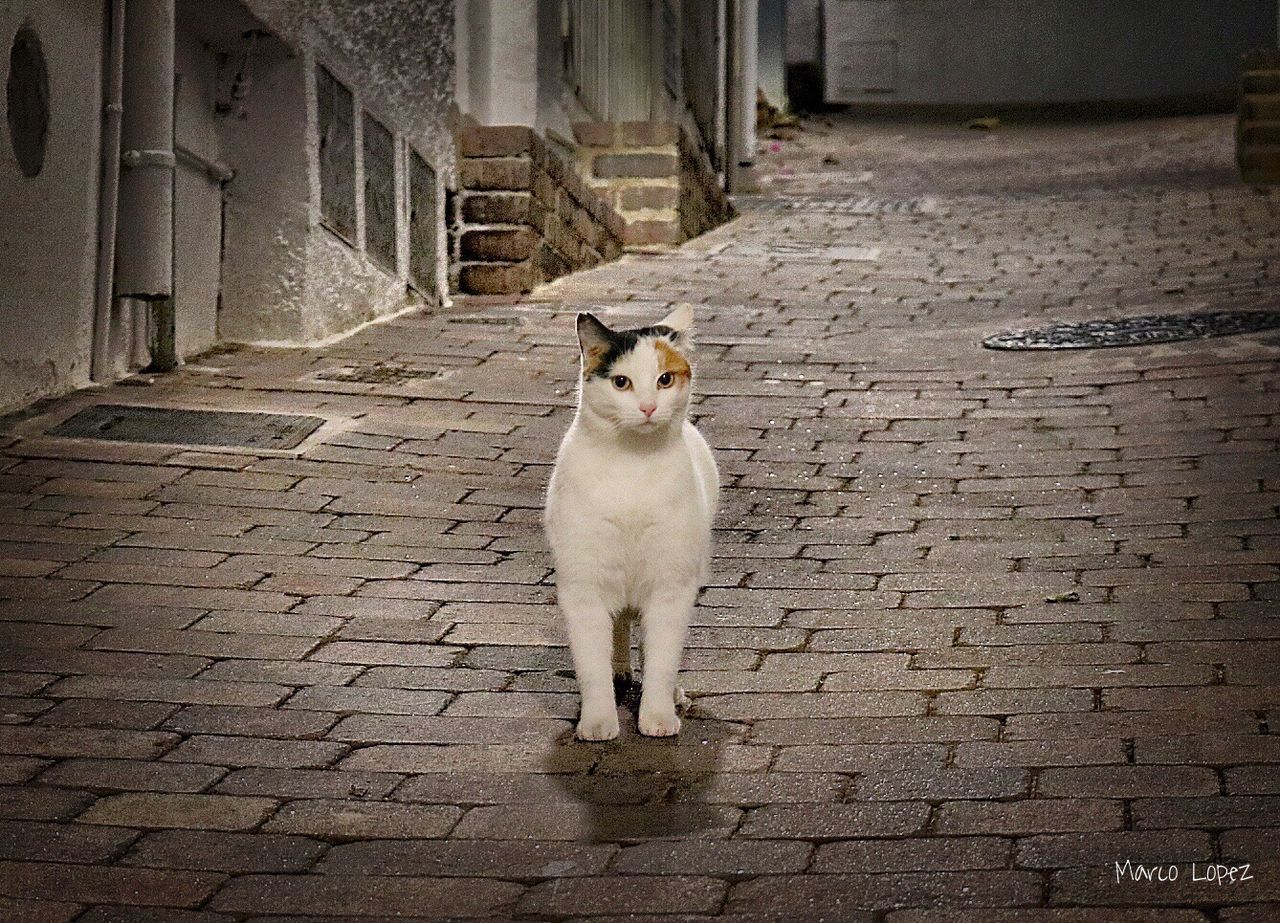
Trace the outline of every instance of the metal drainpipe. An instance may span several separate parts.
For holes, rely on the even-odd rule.
[[[174,101],[175,0],[130,0],[125,19],[125,61],[123,91],[124,111],[116,262],[116,297],[142,299],[150,304],[153,336],[151,371],[169,371],[177,366],[173,289]]]
[[[116,229],[119,189],[123,106],[122,97],[126,0],[112,0],[110,14],[106,100],[101,155],[101,189],[98,226],[98,244],[90,377],[93,382],[108,382],[112,377],[110,348],[112,303],[116,249]]]
[[[749,183],[750,168],[754,162],[756,141],[755,111],[758,76],[757,46],[758,40],[758,0],[735,0],[731,5],[728,34],[729,48],[729,62],[726,100],[728,131],[728,151],[726,171],[730,193],[741,193]]]

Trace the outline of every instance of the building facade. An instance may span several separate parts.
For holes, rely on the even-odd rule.
[[[754,0],[55,0],[0,0],[7,119],[0,127],[0,260],[0,414],[93,382],[109,382],[143,367],[163,370],[226,341],[286,346],[322,344],[378,319],[445,303],[451,290],[516,293],[564,272],[616,256],[624,246],[673,244],[726,217],[726,188],[753,152]]]
[[[440,303],[446,292],[444,190],[453,183],[454,4],[449,0],[385,0],[381,2],[276,0],[6,0],[0,4],[0,41],[5,42],[7,118],[0,135],[0,197],[7,213],[0,226],[0,413],[95,381],[109,381],[156,360],[156,351],[189,358],[222,341],[299,345],[319,343],[400,311]]]

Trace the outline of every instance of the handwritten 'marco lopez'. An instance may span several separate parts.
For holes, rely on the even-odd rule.
[[[1116,883],[1123,881],[1169,883],[1179,879],[1183,868],[1176,864],[1155,864],[1149,865],[1126,860],[1114,862]],[[1198,864],[1193,862],[1189,864],[1189,880],[1195,882],[1210,882],[1219,885],[1233,885],[1241,882],[1253,880],[1249,863],[1230,865],[1219,863]]]

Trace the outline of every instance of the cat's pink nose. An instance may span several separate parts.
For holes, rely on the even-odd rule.
[[[644,413],[647,418],[652,416],[652,414],[656,411],[657,407],[656,403],[651,404],[643,404],[638,408]]]

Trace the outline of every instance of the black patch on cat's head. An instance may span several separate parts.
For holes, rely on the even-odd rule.
[[[674,344],[680,341],[680,333],[664,325],[654,325],[626,330],[611,330],[592,313],[582,312],[577,315],[576,325],[584,362],[583,366],[585,377],[609,378],[613,365],[625,355],[633,350],[642,339],[649,337],[665,337]]]

